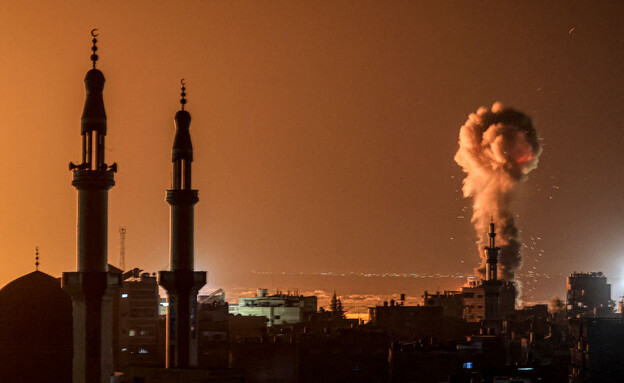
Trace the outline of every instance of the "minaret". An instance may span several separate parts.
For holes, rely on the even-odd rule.
[[[500,249],[500,247],[495,247],[495,238],[496,236],[494,223],[492,221],[490,224],[490,230],[488,234],[489,240],[489,246],[485,247],[486,265],[486,280],[497,280],[497,261]]]
[[[95,29],[90,32],[93,37],[92,53],[91,57],[93,68],[87,72],[85,79],[86,97],[81,123],[82,149],[82,162],[77,165],[70,163],[69,168],[73,175],[72,185],[78,190],[77,245],[77,272],[63,272],[63,287],[72,298],[73,308],[73,383],[108,383],[113,372],[112,345],[112,297],[121,284],[120,276],[108,272],[107,245],[108,205],[108,190],[114,186],[114,174],[117,168],[116,164],[108,165],[105,162],[106,117],[102,94],[105,80],[103,74],[95,67],[98,60]]]
[[[500,293],[501,283],[497,277],[497,261],[500,249],[500,247],[496,247],[495,242],[496,233],[494,223],[490,222],[490,230],[488,234],[489,238],[489,246],[486,246],[484,250],[486,257],[486,277],[483,282],[484,296],[485,300],[484,304],[485,314],[484,320],[498,320],[499,318],[498,302]]]
[[[197,360],[196,307],[198,290],[206,284],[206,271],[194,271],[194,206],[198,201],[198,191],[192,189],[191,178],[193,151],[189,129],[191,119],[190,115],[184,108],[186,101],[186,89],[182,79],[181,108],[175,115],[176,130],[172,152],[173,174],[171,189],[167,191],[166,200],[170,207],[170,271],[160,271],[160,285],[167,290],[169,301],[167,317],[167,353],[166,362],[167,368],[191,368],[196,366]]]

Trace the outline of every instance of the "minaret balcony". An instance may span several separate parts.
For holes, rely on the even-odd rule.
[[[115,169],[110,168],[106,170],[77,169],[73,171],[73,178],[72,185],[80,190],[89,189],[104,190],[108,190],[115,185],[114,178]]]

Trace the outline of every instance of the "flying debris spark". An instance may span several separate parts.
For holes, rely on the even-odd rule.
[[[485,260],[484,251],[490,219],[493,218],[499,235],[501,248],[499,263],[499,275],[504,280],[514,281],[516,272],[522,264],[520,236],[510,207],[517,186],[527,178],[528,173],[537,167],[541,149],[537,134],[529,117],[520,111],[504,107],[499,103],[495,103],[491,109],[480,107],[476,113],[472,113],[460,130],[459,139],[459,148],[454,159],[466,174],[463,183],[463,194],[465,198],[473,197],[473,215],[471,221],[474,225],[479,239],[478,243],[481,265],[475,271],[483,277],[485,272]]]

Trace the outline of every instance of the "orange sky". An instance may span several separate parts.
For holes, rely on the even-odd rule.
[[[498,100],[531,114],[545,146],[540,165],[518,195],[517,208],[523,238],[541,238],[525,264],[552,273],[599,269],[622,273],[624,266],[617,258],[624,248],[623,171],[607,174],[606,169],[622,169],[622,120],[614,114],[623,108],[623,7],[614,1],[592,6],[566,2],[307,1],[3,1],[0,14],[0,162],[4,168],[0,189],[0,286],[33,269],[35,245],[41,247],[42,269],[54,276],[75,269],[76,196],[66,164],[80,158],[80,117],[84,100],[83,78],[90,65],[90,29],[99,28],[99,67],[107,78],[104,96],[108,117],[107,162],[118,162],[117,185],[110,191],[109,260],[116,265],[119,251],[119,226],[126,226],[126,265],[157,272],[168,264],[168,207],[163,200],[169,181],[174,112],[179,108],[179,79],[186,78],[195,155],[193,182],[201,194],[196,210],[196,266],[209,272],[211,283],[219,284],[232,270],[410,272],[419,270],[469,272],[478,261],[469,202],[460,197],[462,173],[453,160],[459,128],[471,111]],[[587,257],[599,242],[601,253]],[[539,249],[544,249],[542,263],[536,263]]]

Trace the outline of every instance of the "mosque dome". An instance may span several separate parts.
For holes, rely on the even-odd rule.
[[[72,339],[72,305],[70,297],[62,288],[58,279],[39,271],[34,271],[15,280],[0,289],[0,376],[9,377],[11,382],[30,382],[41,381],[52,382],[71,381]]]

